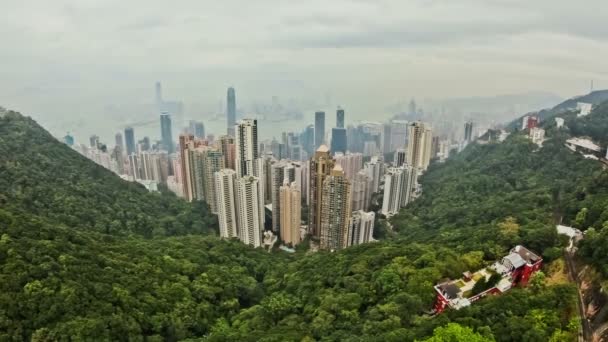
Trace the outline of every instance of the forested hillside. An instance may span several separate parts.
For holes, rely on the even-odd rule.
[[[200,236],[166,237],[162,235],[205,231],[212,226],[201,214],[198,221],[189,218],[200,209],[166,194],[149,194],[139,186],[124,182],[57,142],[32,121],[12,112],[0,121],[0,340],[69,340],[175,341],[184,339],[206,341],[445,341],[574,341],[578,330],[574,286],[558,280],[561,270],[554,271],[553,263],[544,270],[550,282],[540,278],[527,288],[513,290],[502,296],[485,298],[467,309],[431,316],[435,282],[490,263],[515,244],[522,243],[545,256],[548,262],[559,257],[562,241],[554,234],[556,220],[599,229],[608,216],[595,201],[605,199],[607,179],[598,161],[586,160],[562,147],[569,131],[548,129],[548,140],[540,151],[520,134],[514,134],[503,144],[472,145],[445,164],[433,165],[422,179],[423,196],[392,220],[395,239],[353,247],[336,253],[288,254],[253,249],[238,242]],[[608,113],[598,111],[588,120],[608,120]],[[34,140],[47,146],[28,146]],[[116,230],[107,229],[116,220]]]
[[[139,234],[147,237],[196,233],[211,233],[216,231],[216,217],[210,213],[207,207],[201,203],[190,204],[169,193],[150,193],[142,186],[136,183],[124,181],[111,172],[85,158],[67,146],[59,142],[31,119],[10,111],[0,116],[0,207],[8,208],[27,217],[34,215],[42,217],[49,222],[73,228],[83,229],[112,234]]]

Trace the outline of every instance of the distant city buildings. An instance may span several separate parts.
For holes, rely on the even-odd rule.
[[[236,100],[235,91],[233,87],[229,87],[227,91],[227,108],[226,112],[227,118],[227,134],[234,137],[236,132],[234,131],[236,122]]]
[[[126,149],[127,155],[131,155],[135,153],[136,151],[135,138],[134,133],[134,129],[131,127],[127,127],[124,132]]]
[[[174,153],[174,144],[173,140],[172,131],[171,118],[169,112],[162,112],[160,116],[161,132],[161,138],[163,149],[170,153]]]
[[[318,148],[325,143],[325,112],[321,111],[316,111],[315,114],[314,137],[314,148],[316,149]]]
[[[421,122],[415,122],[408,125],[408,148],[407,163],[408,165],[420,170],[425,171],[430,163],[432,147],[432,132],[430,127]]]
[[[469,121],[465,123],[464,134],[464,141],[467,143],[469,143],[473,141],[473,122],[471,121]]]

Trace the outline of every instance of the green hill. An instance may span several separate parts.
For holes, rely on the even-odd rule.
[[[554,117],[559,116],[576,109],[578,102],[590,103],[594,105],[598,105],[608,100],[608,90],[597,90],[585,95],[573,97],[549,109],[543,109],[536,113],[533,113],[540,117],[541,121],[545,121],[552,120]],[[520,130],[523,116],[508,124],[508,129],[513,130]]]
[[[31,119],[15,112],[8,111],[0,117],[0,206],[19,212],[26,216],[40,216],[51,222],[69,227],[113,234],[139,234],[147,237],[196,233],[211,233],[217,230],[216,218],[203,203],[188,203],[167,192],[161,193],[150,193],[142,186],[136,183],[124,181],[111,172],[92,162],[67,146],[59,142]]]
[[[191,205],[168,194],[149,194],[140,186],[123,181],[58,142],[31,120],[12,112],[0,118],[0,340],[66,340],[175,341],[183,339],[217,341],[409,341],[451,335],[489,341],[569,341],[576,335],[575,289],[571,284],[555,283],[514,290],[503,296],[486,298],[464,310],[451,311],[431,319],[428,314],[434,299],[433,285],[445,277],[457,277],[463,272],[490,263],[515,243],[522,242],[551,260],[559,257],[561,241],[555,236],[553,223],[560,218],[584,228],[599,225],[608,217],[596,202],[606,197],[605,175],[597,161],[586,160],[562,147],[569,132],[548,129],[549,139],[539,151],[520,134],[512,135],[504,144],[470,145],[463,153],[443,164],[433,165],[422,179],[423,196],[393,219],[394,239],[358,246],[335,253],[287,254],[253,249],[238,242],[194,235],[167,238],[163,235],[210,231],[214,224],[200,204]],[[592,120],[608,119],[608,113],[594,111]],[[545,270],[548,276],[554,276],[551,266]]]

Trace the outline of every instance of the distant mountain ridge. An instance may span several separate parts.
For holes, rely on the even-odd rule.
[[[543,109],[537,112],[530,112],[521,116],[510,123],[507,128],[512,130],[517,128],[521,123],[522,118],[527,115],[538,115],[541,121],[544,121],[552,118],[564,112],[576,109],[578,102],[590,103],[594,105],[598,105],[608,100],[608,90],[597,90],[585,95],[575,96],[549,109]]]

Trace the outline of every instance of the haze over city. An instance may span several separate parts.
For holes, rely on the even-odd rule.
[[[334,110],[338,104],[347,108],[349,120],[361,120],[372,116],[384,120],[397,112],[399,105],[413,98],[427,110],[439,110],[443,99],[482,97],[510,94],[525,94],[520,107],[508,110],[492,108],[492,100],[487,101],[486,110],[503,112],[508,116],[554,104],[560,99],[587,92],[593,79],[597,89],[606,84],[608,65],[607,29],[601,14],[608,11],[605,1],[589,1],[583,6],[575,2],[535,1],[468,1],[448,1],[313,1],[290,5],[277,1],[259,1],[253,6],[247,1],[156,3],[141,1],[53,1],[3,1],[4,18],[0,25],[0,39],[4,46],[0,59],[0,104],[29,113],[57,135],[70,130],[83,137],[95,133],[109,138],[114,131],[132,122],[159,116],[153,105],[153,86],[155,81],[163,81],[165,97],[184,102],[185,117],[204,121],[224,110],[226,88],[233,85],[237,91],[237,107],[247,115],[256,104],[270,103],[274,95],[285,105],[291,101],[311,121],[315,109]],[[470,110],[466,104],[446,109]]]

